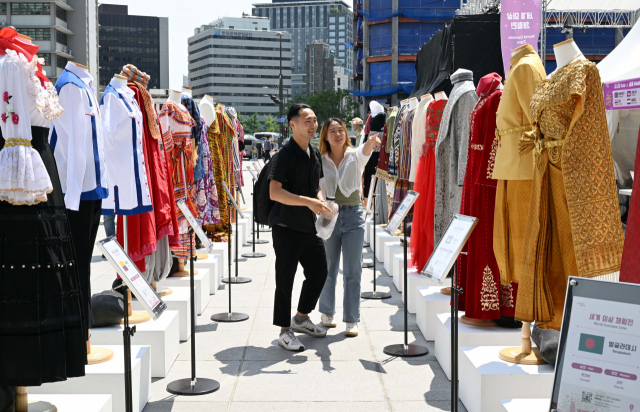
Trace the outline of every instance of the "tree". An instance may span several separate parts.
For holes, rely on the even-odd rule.
[[[266,115],[265,117],[265,121],[263,125],[263,130],[261,131],[277,133],[279,132],[279,128],[278,123],[274,117],[270,115]]]
[[[261,131],[261,125],[258,119],[258,115],[259,114],[255,113],[247,117],[246,117],[241,114],[238,115],[238,118],[244,129],[245,133],[254,134]]]
[[[318,119],[318,123],[321,127],[325,120],[335,117],[341,119],[346,122],[357,116],[359,106],[352,98],[348,90],[341,89],[339,90],[329,89],[319,92],[315,92],[308,94],[300,95],[288,101],[285,105],[284,113],[287,113],[290,107],[296,103],[305,103],[312,107]]]

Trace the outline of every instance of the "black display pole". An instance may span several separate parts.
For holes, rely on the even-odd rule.
[[[193,227],[189,227],[190,251],[190,295],[191,301],[190,305],[191,319],[191,378],[185,378],[174,381],[167,385],[167,391],[172,394],[176,395],[195,396],[208,394],[216,391],[221,387],[218,381],[206,378],[196,378],[196,353],[195,351],[196,345],[195,341],[196,337],[195,323],[196,325],[195,295],[194,264]]]
[[[244,321],[250,318],[248,314],[232,312],[232,307],[231,284],[236,282],[231,282],[227,283],[229,292],[229,309],[227,313],[220,313],[212,315],[211,318],[212,321],[223,322],[237,322]],[[228,253],[228,265],[229,279],[231,276],[232,255],[231,252],[231,244],[230,244],[232,235],[231,232],[231,213],[229,213],[228,218],[228,238],[229,242]],[[232,202],[229,200],[227,200],[227,204],[230,209],[232,206]],[[236,269],[238,263],[236,260]]]
[[[373,256],[374,262],[362,262],[361,268],[369,268],[374,267],[374,283],[375,281],[375,244],[374,242]],[[375,206],[373,209],[373,221],[374,241],[375,243],[375,233],[376,221],[376,217]],[[371,243],[369,243],[366,238],[363,244],[363,247],[369,247]],[[375,190],[374,188],[373,201],[373,205],[375,205]],[[366,216],[365,214],[365,218],[366,220]]]
[[[233,283],[237,284],[250,283],[253,279],[246,277],[239,277],[238,263],[239,246],[238,241],[239,237],[238,222],[239,222],[238,215],[238,210],[234,208],[236,221],[235,228],[235,272],[235,277],[231,277],[231,271],[229,271],[229,276],[221,280],[222,283]],[[231,248],[231,235],[229,232],[229,248]],[[231,227],[231,223],[229,223],[229,228]]]
[[[456,262],[455,261],[452,270],[451,305],[451,375],[451,412],[458,412],[458,391],[459,387],[458,368],[458,360],[459,356],[458,347],[458,314],[459,294],[461,290],[458,285]]]
[[[125,368],[124,366],[125,376],[125,408],[126,412],[133,412],[132,381],[131,356],[131,337],[136,333],[136,326],[130,327],[129,322],[128,305],[129,307],[128,288],[123,279],[121,286],[123,291],[124,305],[124,327],[123,332],[124,356]],[[129,257],[128,236],[128,221],[126,215],[122,215],[123,221],[123,237],[125,254]]]
[[[376,287],[377,289],[376,277],[377,279],[376,262],[376,235],[375,231],[376,227],[376,220],[377,214],[375,208],[375,201],[376,197],[375,188],[374,189],[372,207],[373,205],[373,231],[374,229],[373,238],[373,261],[372,265],[373,269],[373,292],[364,292],[361,294],[361,298],[366,299],[387,299],[392,297],[391,293],[381,292],[377,292]],[[363,269],[366,266],[363,264]]]
[[[261,258],[266,256],[266,254],[257,252],[255,251],[256,239],[256,222],[255,215],[256,211],[254,210],[252,214],[252,241],[247,242],[252,244],[252,252],[242,254],[241,256],[247,258]],[[252,196],[255,196],[255,187],[256,179],[252,177]],[[267,243],[267,241],[257,242],[260,243]],[[258,235],[259,237],[259,232]]]
[[[408,245],[407,238],[407,219],[405,216],[404,223],[404,276],[403,280],[404,302],[404,344],[397,344],[386,346],[383,350],[384,353],[391,356],[404,357],[413,357],[422,356],[428,354],[429,352],[427,348],[422,346],[408,343],[408,295],[409,295],[407,274],[408,270],[408,256],[407,249]]]

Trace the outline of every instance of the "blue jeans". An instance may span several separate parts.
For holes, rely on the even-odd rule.
[[[113,215],[105,215],[103,219],[104,219],[104,226],[106,234],[107,237],[116,235],[115,223],[115,219],[116,215],[115,214]]]
[[[327,259],[328,273],[320,298],[319,311],[324,314],[335,315],[335,292],[340,262],[341,251],[343,253],[343,285],[344,289],[343,308],[343,322],[357,323],[360,319],[360,301],[362,266],[361,261],[364,238],[364,223],[363,210],[361,206],[340,206],[338,218],[333,232],[330,238],[324,242]]]

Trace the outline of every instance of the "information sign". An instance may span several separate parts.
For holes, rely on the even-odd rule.
[[[247,167],[247,171],[249,171],[252,176],[253,179],[257,181],[258,180],[258,176],[257,176],[255,171],[249,167]]]
[[[236,202],[234,198],[231,194],[226,184],[226,182],[222,182],[224,188],[227,194],[229,199],[234,207],[241,218],[244,218],[244,216],[242,212]]]
[[[387,226],[384,230],[389,234],[393,235],[398,228],[400,224],[404,219],[415,202],[420,193],[410,190],[409,190],[407,194],[394,214],[389,221]]]
[[[189,209],[184,200],[180,200],[177,204],[182,211],[188,222],[190,226],[191,226],[205,248],[211,252],[213,248],[212,243],[206,235],[198,222]]]

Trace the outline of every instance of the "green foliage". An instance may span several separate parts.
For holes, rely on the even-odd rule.
[[[242,115],[243,114],[238,114],[238,118],[240,121],[244,129],[244,132],[250,134],[254,134],[258,132],[262,131],[261,124],[258,119],[258,115],[259,114],[255,113],[247,117]]]
[[[279,132],[279,125],[275,117],[268,115],[266,116],[265,117],[265,121],[263,125],[263,127],[261,131],[266,132],[280,133]]]
[[[358,105],[351,97],[348,90],[337,90],[329,89],[319,92],[315,92],[308,94],[300,95],[290,100],[285,104],[284,113],[287,113],[290,107],[295,103],[305,103],[312,107],[318,119],[319,128],[326,120],[334,117],[342,119],[345,123],[358,115]]]

